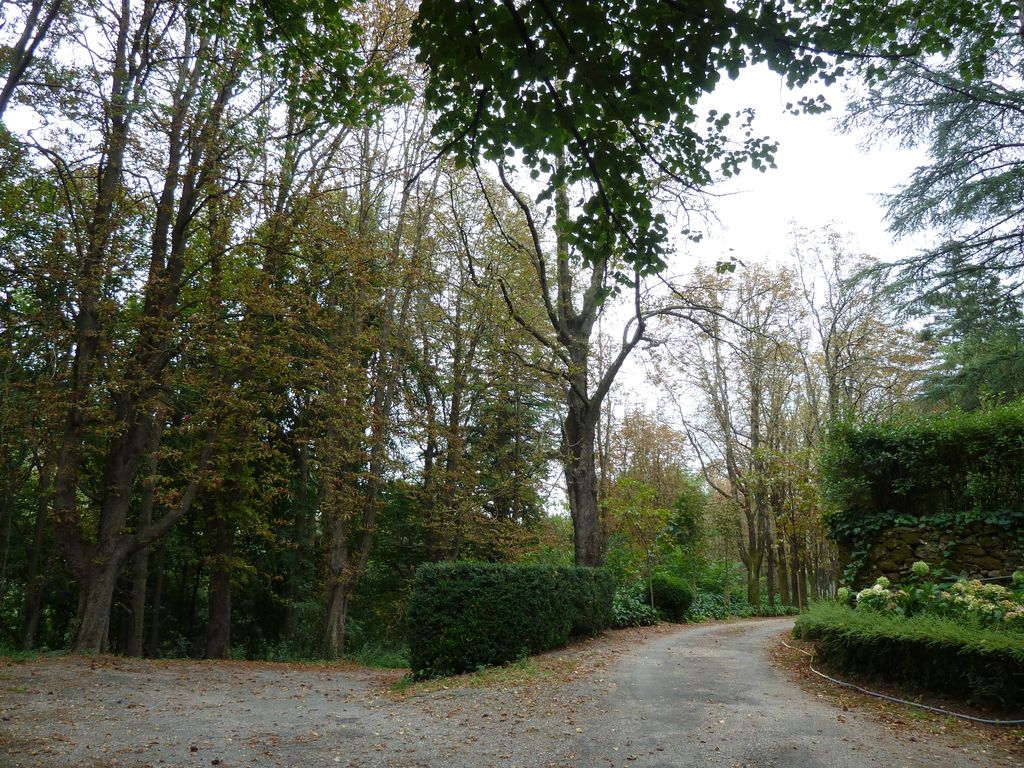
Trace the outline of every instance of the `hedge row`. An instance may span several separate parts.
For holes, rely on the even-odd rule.
[[[814,606],[798,618],[793,631],[796,636],[816,640],[818,657],[831,668],[840,672],[904,684],[922,690],[949,694],[1014,710],[1024,709],[1024,635],[1011,631],[984,629],[933,616],[906,617],[859,611],[834,603],[823,603]]]
[[[602,569],[494,564],[444,563],[419,566],[409,604],[410,664],[413,674],[420,678],[460,673],[484,666],[506,663],[529,654],[564,646],[573,636],[592,635],[611,625],[614,584],[611,575]]]
[[[842,424],[833,426],[821,462],[823,491],[832,509],[827,519],[832,537],[842,544],[864,542],[865,536],[895,525],[923,525],[955,531],[971,521],[985,522],[1020,534],[1024,515],[1024,400],[1013,404],[967,413],[954,412],[943,416],[856,425]]]

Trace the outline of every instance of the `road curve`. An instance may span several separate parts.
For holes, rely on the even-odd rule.
[[[767,663],[766,646],[793,624],[791,618],[693,626],[654,639],[624,656],[608,673],[612,688],[596,705],[599,711],[588,723],[588,730],[597,736],[579,744],[579,765],[691,766],[761,768],[864,768],[871,765],[887,768],[954,768],[985,765],[983,754],[967,754],[950,746],[899,739],[865,716],[843,712],[799,688]]]

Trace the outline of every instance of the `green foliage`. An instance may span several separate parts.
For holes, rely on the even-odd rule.
[[[727,606],[721,593],[698,590],[694,595],[692,603],[682,618],[687,622],[701,622],[711,620],[722,620],[732,618],[748,618],[756,616],[774,616],[795,615],[799,610],[795,607],[778,604],[770,606],[763,594],[759,611],[746,600],[745,596],[738,593],[730,598]]]
[[[905,683],[924,690],[949,693],[1010,708],[1024,706],[1024,633],[984,628],[945,618],[925,615],[911,617],[856,610],[834,603],[818,603],[798,618],[793,632],[797,636],[818,641],[818,656],[837,671]]]
[[[409,88],[402,78],[388,71],[383,56],[363,57],[364,30],[353,12],[354,0],[199,0],[190,0],[189,9],[205,32],[236,35],[252,47],[248,52],[255,64],[289,85],[290,96],[304,111],[333,123],[359,123],[379,115],[382,103],[399,101],[409,97]]]
[[[612,605],[613,621],[612,626],[619,628],[656,625],[659,620],[658,612],[641,596],[636,588],[621,587],[615,591]]]
[[[651,582],[655,606],[660,613],[670,621],[682,622],[693,601],[693,594],[689,588],[681,579],[666,573],[658,572],[653,575]]]
[[[423,678],[470,671],[482,666],[507,663],[525,655],[566,645],[571,636],[595,633],[611,625],[613,584],[610,574],[600,569],[465,563],[423,564],[417,572],[409,605],[410,666],[414,675]]]
[[[953,276],[945,278],[941,287],[927,291],[920,301],[920,311],[932,318],[921,335],[936,345],[937,362],[923,383],[921,398],[926,402],[972,411],[986,404],[1003,403],[1018,399],[1024,392],[1024,311],[1021,297],[1009,292],[998,275],[991,272],[967,271],[962,258],[943,258],[938,269]]]
[[[706,491],[701,482],[694,477],[686,475],[669,518],[667,529],[668,538],[675,546],[676,553],[669,553],[668,560],[674,561],[678,570],[692,574],[698,572],[707,561],[706,542],[708,535],[705,520],[708,499]]]
[[[1024,401],[969,413],[954,412],[937,418],[919,418],[857,426],[844,424],[834,426],[821,459],[822,490],[831,507],[825,521],[834,540],[852,549],[854,556],[846,581],[855,579],[871,541],[885,530],[901,525],[928,528],[953,534],[972,523],[984,523],[1002,528],[1009,536],[1024,544]]]
[[[616,252],[630,267],[616,277],[628,281],[631,267],[645,274],[663,269],[668,227],[654,204],[655,188],[673,179],[691,189],[707,186],[716,174],[734,175],[744,163],[760,170],[773,164],[775,144],[750,129],[751,110],[698,117],[697,101],[727,74],[733,78],[750,62],[765,61],[802,83],[826,67],[822,57],[798,55],[788,43],[801,25],[801,17],[789,14],[788,6],[771,2],[664,3],[653,0],[602,2],[451,3],[446,0],[421,1],[413,39],[428,70],[427,102],[439,116],[434,132],[466,162],[481,157],[496,162],[515,156],[534,176],[550,176],[550,189],[575,187],[583,193],[572,201],[581,216],[564,236],[590,263]],[[742,138],[730,140],[732,127]]]
[[[354,661],[362,666],[374,668],[395,669],[409,668],[409,653],[408,648],[390,648],[377,645],[365,645],[350,656]]]
[[[623,551],[610,558],[613,570],[622,580],[621,573],[635,573],[641,575],[649,582],[657,563],[666,555],[666,536],[671,510],[658,505],[656,490],[649,484],[626,477],[616,480],[615,493],[606,502],[607,519],[615,550],[621,547]]]
[[[921,253],[890,266],[898,278],[889,282],[916,295],[926,307],[934,300],[973,303],[973,298],[960,296],[960,277],[985,281],[997,274],[1012,276],[999,292],[1020,292],[1014,274],[1018,271],[1024,173],[1019,150],[1022,123],[1020,64],[1024,50],[1024,40],[1019,33],[1020,5],[1010,0],[906,0],[887,4],[859,0],[838,4],[835,23],[852,31],[858,49],[867,53],[860,68],[870,88],[850,106],[854,122],[866,123],[908,145],[926,147],[929,157],[898,192],[888,198],[890,228],[900,235],[923,231],[938,239]],[[945,350],[963,359],[950,370],[970,398],[970,377],[988,378],[991,374],[970,364],[990,354],[989,343],[1006,341],[978,336],[979,349]],[[997,378],[1020,366],[1018,353],[1016,363],[995,366]]]
[[[602,569],[598,570],[590,568],[564,567],[558,569],[562,592],[569,605],[569,614],[571,618],[571,635],[576,636],[592,636],[611,626],[612,620],[611,614],[614,585],[611,575]]]

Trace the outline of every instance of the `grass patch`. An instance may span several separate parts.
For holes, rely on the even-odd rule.
[[[373,645],[368,645],[362,647],[350,656],[351,660],[358,665],[371,668],[392,669],[407,669],[409,665],[409,647],[399,648],[389,648]]]
[[[1024,634],[1014,631],[989,629],[935,616],[922,615],[909,618],[870,611],[858,611],[836,603],[818,603],[798,618],[793,631],[795,636],[817,641],[817,656],[833,669],[850,674],[904,684],[923,691],[946,693],[972,701],[1015,710],[1024,709]]]

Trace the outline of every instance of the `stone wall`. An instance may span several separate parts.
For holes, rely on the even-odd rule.
[[[865,563],[853,581],[853,586],[860,588],[870,584],[879,576],[884,575],[897,584],[907,581],[912,563],[920,560],[946,573],[974,578],[986,578],[1008,576],[1015,570],[1024,568],[1024,532],[1013,533],[997,526],[977,523],[953,534],[932,529],[900,526],[888,530],[870,545]],[[843,567],[851,560],[851,552],[840,552]]]

